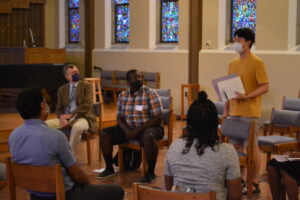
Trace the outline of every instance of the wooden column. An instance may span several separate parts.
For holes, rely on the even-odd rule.
[[[202,6],[203,0],[190,0],[190,9],[189,7],[190,12],[189,21],[190,19],[189,26],[189,80],[188,78],[189,83],[197,83],[199,82],[198,78],[199,78],[198,72],[199,66],[199,51],[201,50],[202,38]]]
[[[85,0],[85,76],[87,77],[91,77],[92,75],[92,52],[94,48],[95,40],[95,15],[95,9],[94,11],[95,5],[95,1],[93,0]]]

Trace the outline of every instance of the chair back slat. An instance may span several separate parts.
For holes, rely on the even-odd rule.
[[[283,110],[287,110],[300,111],[300,98],[292,98],[284,97],[283,100],[282,108]]]
[[[143,72],[143,76],[145,85],[149,86],[147,87],[155,88],[159,88],[160,86],[160,77],[159,72]]]
[[[160,97],[162,103],[163,109],[166,109],[170,110],[172,105],[172,99],[173,101],[172,97],[167,97],[161,96],[163,97]]]
[[[171,95],[171,89],[155,89],[155,90],[159,95],[161,97],[170,97]]]
[[[274,125],[283,125],[287,126],[300,127],[300,113],[299,111],[285,110],[281,110],[273,109],[272,112],[270,123]]]
[[[228,118],[224,120],[221,126],[221,131],[223,136],[234,137],[239,139],[246,140],[249,136],[251,125],[251,123],[239,120]]]
[[[213,103],[215,104],[217,111],[218,115],[223,115],[225,104],[224,102],[217,101]]]
[[[10,187],[14,187],[18,186],[27,190],[32,191],[44,193],[56,193],[56,197],[61,200],[65,198],[64,186],[61,168],[59,164],[52,166],[38,166],[18,164],[10,160],[8,157],[6,161],[7,173],[7,178]]]
[[[104,80],[112,80],[113,78],[113,71],[111,70],[103,70],[101,74],[101,78]]]
[[[174,192],[163,190],[156,189],[139,185],[136,183],[133,184],[134,195],[134,199],[137,200],[170,200],[168,199],[177,200],[215,200],[216,198],[216,194],[215,192],[201,193],[188,193]]]
[[[6,180],[6,167],[4,163],[0,163],[0,181]]]

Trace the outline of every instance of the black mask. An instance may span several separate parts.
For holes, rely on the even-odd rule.
[[[141,88],[143,84],[142,80],[136,80],[131,83],[131,87],[134,91],[135,93],[137,91]]]

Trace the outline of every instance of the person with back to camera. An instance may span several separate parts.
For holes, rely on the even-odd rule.
[[[270,187],[273,200],[286,200],[286,196],[287,194],[289,200],[297,200],[299,199],[298,194],[298,186],[300,182],[300,152],[294,152],[290,153],[289,158],[294,158],[295,160],[290,159],[290,160],[284,162],[280,162],[275,159],[272,159],[268,164],[267,170],[268,172],[268,179]]]
[[[189,192],[206,193],[211,191],[215,191],[218,200],[225,200],[223,199],[234,200],[241,199],[240,173],[240,169],[238,156],[234,148],[228,144],[220,142],[217,131],[218,127],[218,117],[216,108],[213,102],[207,98],[207,94],[202,90],[198,95],[198,99],[193,102],[190,107],[187,114],[187,129],[183,136],[173,142],[168,151],[165,161],[164,172],[166,189],[169,190],[176,185],[182,191]]]
[[[64,184],[66,200],[121,200],[124,196],[124,191],[119,185],[95,185],[89,184],[89,178],[84,172],[78,164],[71,150],[71,148],[63,132],[49,127],[45,122],[49,114],[49,108],[43,95],[42,96],[41,88],[34,87],[25,90],[19,94],[16,103],[16,107],[21,116],[24,120],[24,124],[13,130],[9,138],[9,147],[12,157],[12,161],[16,162],[14,163],[38,166],[52,166],[59,163],[61,166]],[[41,193],[37,191],[29,191],[30,193],[31,200],[55,200],[56,198],[55,193]]]

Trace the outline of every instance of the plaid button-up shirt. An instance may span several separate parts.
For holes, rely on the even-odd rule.
[[[117,117],[123,117],[126,121],[128,125],[131,129],[141,126],[148,121],[153,119],[158,116],[163,114],[163,109],[160,97],[156,91],[145,86],[143,86],[140,90],[136,92],[132,95],[129,89],[120,93],[118,98],[117,107]]]

